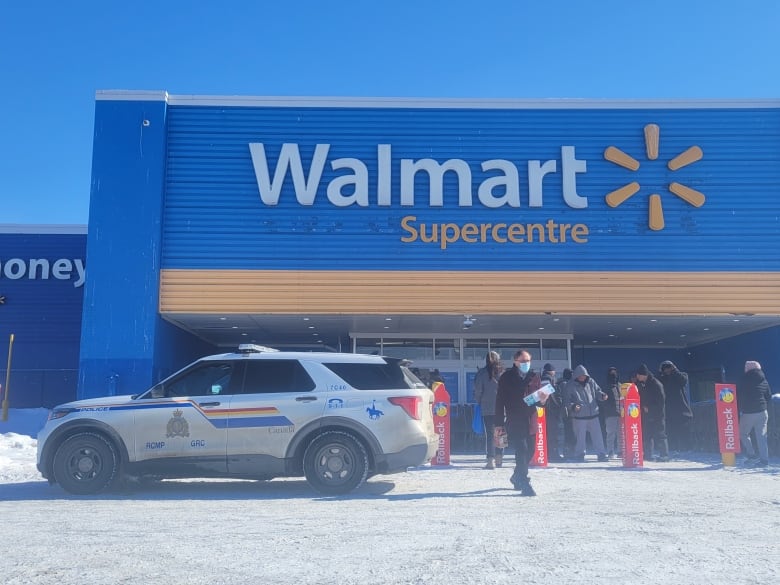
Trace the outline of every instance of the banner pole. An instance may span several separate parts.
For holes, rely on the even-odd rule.
[[[7,367],[5,382],[5,389],[3,394],[2,409],[2,421],[5,422],[8,420],[8,412],[9,404],[8,400],[12,354],[12,350],[14,341],[14,334],[11,332],[9,343]]]

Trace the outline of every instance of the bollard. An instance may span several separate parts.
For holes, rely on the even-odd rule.
[[[642,431],[641,402],[638,390],[635,384],[630,384],[626,393],[624,401],[625,405],[621,413],[623,421],[624,445],[622,462],[624,467],[629,468],[643,467],[643,452]]]
[[[736,389],[733,384],[715,384],[715,398],[719,444],[723,466],[736,466],[736,453],[740,452],[738,407]]]
[[[546,412],[545,408],[536,406],[536,431],[534,434],[534,447],[529,466],[542,467],[547,467],[548,463],[548,455],[546,431]]]
[[[451,411],[450,396],[442,382],[434,382],[432,388],[434,395],[433,416],[434,424],[434,428],[439,440],[438,444],[438,448],[431,461],[431,466],[448,466],[450,463],[450,431]]]

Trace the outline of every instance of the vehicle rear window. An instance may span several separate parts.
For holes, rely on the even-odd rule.
[[[339,376],[352,387],[359,390],[373,390],[407,388],[413,387],[409,383],[397,362],[383,364],[367,363],[324,363],[325,366]]]

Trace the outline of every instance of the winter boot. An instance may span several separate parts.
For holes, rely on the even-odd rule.
[[[537,495],[535,491],[528,480],[519,484],[521,493],[519,495],[527,497],[532,497]]]
[[[491,469],[491,470],[495,468],[494,462],[494,458],[490,457],[489,457],[485,466],[484,465],[484,469]]]
[[[502,466],[503,460],[503,453],[497,453],[495,459],[495,466],[499,468],[503,467]]]

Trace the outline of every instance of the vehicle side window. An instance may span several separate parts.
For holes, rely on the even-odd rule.
[[[326,367],[335,373],[356,390],[368,390],[395,389],[415,387],[404,375],[403,371],[396,361],[382,364],[368,363],[323,363]]]
[[[314,390],[316,384],[298,361],[293,359],[285,360],[275,360],[266,359],[262,360],[249,360],[245,362],[246,368],[243,394],[262,393],[293,392],[308,392]]]
[[[208,362],[200,365],[196,368],[185,373],[180,377],[165,386],[165,397],[202,396],[213,396],[231,394],[231,379],[233,375],[233,364],[226,362]]]

